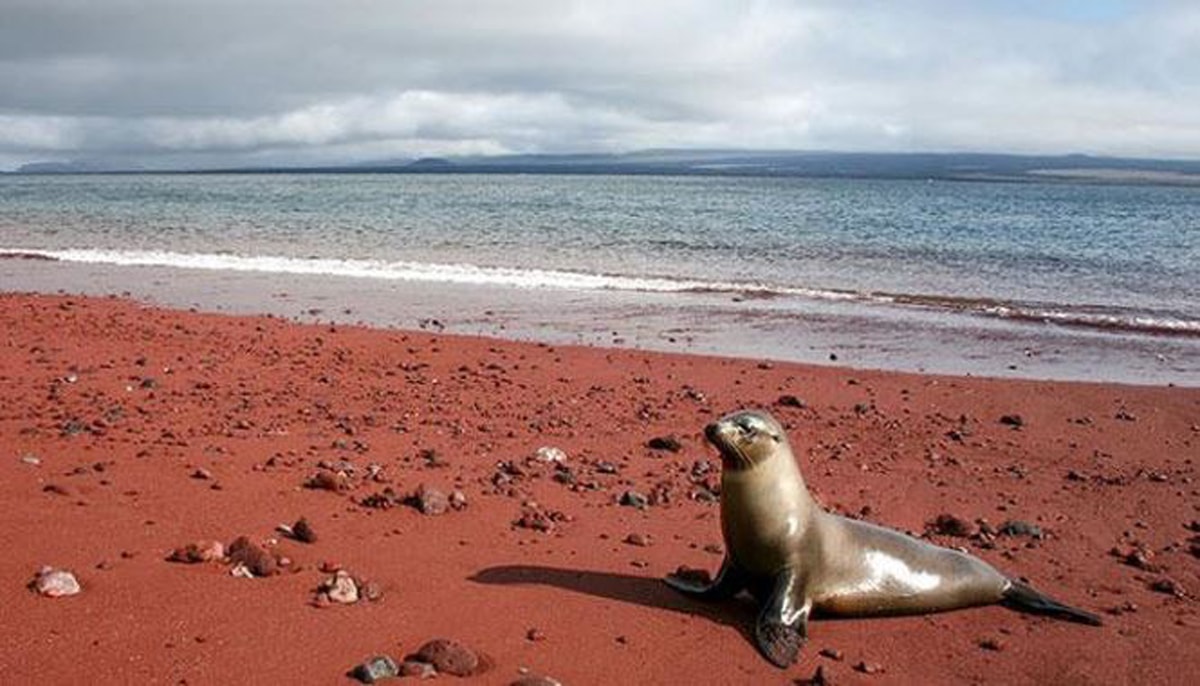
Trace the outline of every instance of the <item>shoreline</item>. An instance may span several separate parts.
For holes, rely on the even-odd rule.
[[[810,677],[819,666],[838,683],[1186,682],[1200,630],[1196,536],[1200,389],[909,374],[684,354],[551,344],[165,309],[126,298],[1,294],[0,518],[10,538],[0,580],[9,597],[0,614],[12,636],[0,646],[0,663],[14,681],[73,682],[103,674],[114,681],[217,683],[255,678],[349,684],[346,671],[375,653],[407,654],[432,637],[451,637],[488,654],[494,667],[469,683],[510,684],[524,668],[574,684],[598,683],[620,673],[645,683],[777,682]],[[767,407],[785,423],[813,494],[832,510],[917,534],[942,513],[995,526],[1011,518],[1038,525],[1042,538],[931,536],[938,544],[961,547],[1058,598],[1105,615],[1105,627],[1090,629],[991,607],[928,616],[814,622],[799,665],[783,673],[764,663],[743,633],[754,608],[738,600],[709,607],[678,598],[658,580],[681,564],[713,570],[720,562],[718,508],[704,497],[719,464],[701,436],[706,421],[745,405]],[[231,540],[243,534],[293,559],[294,571],[266,579],[233,579],[226,565],[166,563],[170,550],[199,539]],[[382,584],[379,603],[321,609],[310,604],[330,560]],[[385,486],[407,495],[422,485],[465,493],[467,508],[432,517],[402,504],[384,510],[365,504]],[[74,598],[40,599],[23,586],[43,563],[76,571],[85,591]],[[303,487],[323,464],[342,464],[351,478],[348,491],[331,492]],[[312,545],[280,537],[274,527],[304,516],[321,535]],[[569,478],[531,457],[545,445],[562,449]],[[549,532],[514,525],[530,508],[549,517]],[[629,489],[653,500],[644,510],[618,504]],[[660,435],[678,439],[678,453],[647,447]],[[859,661],[880,667],[882,675],[856,672]]]
[[[248,315],[271,314],[306,323],[360,324],[395,330],[434,330],[512,340],[748,358],[821,365],[964,376],[1200,387],[1200,338],[1109,333],[1052,324],[924,310],[914,307],[816,300],[735,298],[713,293],[668,293],[539,289],[416,281],[386,281],[351,277],[279,274],[144,266],[126,266],[7,259],[0,275],[0,292],[70,293],[94,296],[119,294],[159,306]]]

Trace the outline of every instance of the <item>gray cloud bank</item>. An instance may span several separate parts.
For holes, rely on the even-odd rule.
[[[401,2],[381,0],[0,0],[0,169],[35,160],[106,159],[153,166],[332,163],[402,156],[523,152],[622,151],[658,147],[1084,153],[1200,159],[1200,6],[1193,2],[1119,0],[842,2],[672,0],[663,2],[536,0]]]

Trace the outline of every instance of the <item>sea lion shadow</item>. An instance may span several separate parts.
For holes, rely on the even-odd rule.
[[[538,585],[549,586],[596,597],[702,617],[714,622],[737,628],[748,640],[753,638],[752,626],[756,610],[754,604],[743,598],[714,602],[701,602],[686,597],[671,588],[660,578],[637,576],[616,573],[532,565],[502,565],[484,569],[469,577],[470,582],[492,585]]]

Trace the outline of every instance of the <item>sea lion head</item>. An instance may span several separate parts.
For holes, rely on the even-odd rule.
[[[758,411],[740,411],[726,416],[706,427],[705,435],[709,442],[720,451],[724,470],[744,470],[749,469],[769,459],[778,452],[780,444],[786,445],[786,437],[782,427],[769,413]]]

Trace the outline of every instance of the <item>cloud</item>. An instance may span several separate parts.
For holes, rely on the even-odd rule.
[[[335,4],[313,0],[0,0],[0,161],[79,157],[135,159],[148,164],[256,160],[335,161],[418,154],[631,150],[646,147],[732,147],[867,150],[988,150],[1200,157],[1200,10],[1182,2],[1028,2],[920,0],[911,3],[750,1],[574,2],[560,0],[412,3],[354,0]]]

